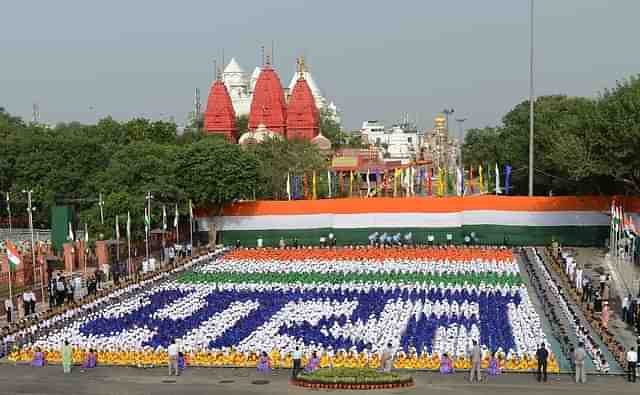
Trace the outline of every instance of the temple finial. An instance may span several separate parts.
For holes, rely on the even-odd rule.
[[[297,65],[299,76],[300,79],[304,79],[306,69],[305,68],[305,64],[304,57],[302,54],[297,60]]]

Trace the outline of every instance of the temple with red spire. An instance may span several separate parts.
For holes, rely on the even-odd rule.
[[[266,62],[260,73],[254,89],[249,116],[249,130],[256,130],[260,125],[264,125],[267,129],[282,136],[286,136],[286,129],[287,125],[286,118],[286,104],[283,89],[279,78],[275,70],[271,67],[269,57]]]
[[[219,70],[217,77],[210,89],[206,110],[204,114],[204,128],[207,133],[212,134],[222,134],[231,143],[237,143],[237,138],[236,117],[230,96],[224,83],[222,82]]]
[[[319,135],[319,111],[312,92],[305,78],[305,70],[304,59],[301,55],[297,62],[299,77],[290,94],[287,110],[287,139],[292,140],[298,139],[310,141]]]

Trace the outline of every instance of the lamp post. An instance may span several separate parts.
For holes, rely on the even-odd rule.
[[[33,212],[35,211],[35,207],[32,206],[32,196],[33,190],[22,190],[23,193],[27,194],[27,209],[29,221],[29,225],[31,237],[31,241],[32,263],[33,267],[34,285],[36,278],[36,265],[35,238],[33,224]],[[44,286],[42,280],[42,267],[40,267],[41,281],[41,298],[44,302],[45,295],[44,290]]]
[[[529,149],[529,196],[533,196],[534,192],[534,114],[534,0],[530,0],[530,93],[529,99],[530,103],[530,118]]]
[[[147,263],[148,265],[150,261],[149,258],[149,237],[151,230],[151,201],[153,197],[149,191],[145,197],[145,198],[147,202],[147,217],[149,222],[148,225],[144,225],[147,227],[146,236],[146,257]]]
[[[462,146],[464,142],[464,122],[468,119],[466,118],[457,118],[456,121],[458,122],[459,126],[459,134],[460,136],[458,144],[458,148],[459,166],[464,170],[463,162],[462,157]]]
[[[443,111],[444,114],[446,119],[446,123],[447,137],[449,137],[449,116],[453,114],[456,111],[452,108],[448,109],[445,108]]]

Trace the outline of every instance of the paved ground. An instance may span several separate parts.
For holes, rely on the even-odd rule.
[[[638,279],[640,279],[640,267],[633,264],[627,263],[621,260],[607,259],[605,250],[597,248],[576,248],[576,262],[583,265],[587,274],[596,277],[602,272],[610,274],[613,280],[610,295],[610,301],[611,313],[609,323],[609,328],[616,336],[627,348],[636,346],[637,342],[637,338],[633,327],[620,320],[622,300],[623,296],[630,292],[635,296],[638,292],[633,290],[638,288]]]
[[[289,386],[287,371],[277,371],[275,375],[269,377],[270,383],[265,385],[255,385],[250,382],[260,378],[254,370],[242,369],[189,369],[181,376],[168,383],[165,369],[107,368],[98,368],[83,372],[77,368],[69,375],[64,375],[60,366],[53,366],[41,369],[3,364],[0,368],[0,394],[61,394],[65,395],[100,394],[116,395],[123,394],[151,394],[155,395],[170,394],[222,394],[229,395],[252,394],[297,394],[314,393],[310,390]],[[620,377],[611,377],[589,376],[587,385],[575,385],[568,375],[552,376],[547,384],[537,383],[532,374],[518,374],[504,375],[479,384],[469,384],[462,373],[446,377],[435,373],[414,373],[416,387],[409,389],[402,389],[379,391],[357,391],[353,393],[360,394],[384,393],[391,394],[505,394],[547,394],[562,393],[566,395],[578,394],[637,393],[640,388],[640,381],[636,384],[630,384]],[[348,391],[322,391],[343,393]]]

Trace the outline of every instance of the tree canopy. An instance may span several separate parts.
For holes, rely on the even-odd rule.
[[[535,167],[534,180],[536,194],[640,194],[640,80],[634,77],[618,83],[616,87],[606,91],[595,99],[560,95],[542,96],[535,101],[534,156]],[[516,106],[503,117],[502,126],[468,130],[462,151],[466,166],[488,163],[510,164],[513,168],[512,179],[515,194],[526,194],[528,190],[529,102],[525,101]]]

